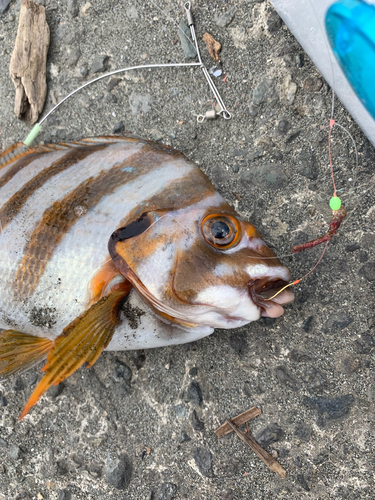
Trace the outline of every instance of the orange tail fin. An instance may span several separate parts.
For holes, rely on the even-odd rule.
[[[27,370],[34,366],[45,358],[53,346],[53,342],[49,339],[37,337],[14,330],[3,330],[0,335],[0,377],[7,376]]]

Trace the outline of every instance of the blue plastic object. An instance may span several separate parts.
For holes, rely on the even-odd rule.
[[[327,12],[325,21],[328,38],[334,53],[345,75],[363,104],[375,120],[375,7],[361,0],[341,0],[331,6]]]

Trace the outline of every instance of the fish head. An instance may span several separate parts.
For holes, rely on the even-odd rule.
[[[273,298],[275,294],[288,284],[290,277],[288,269],[281,264],[275,255],[264,242],[254,226],[240,217],[230,206],[223,202],[220,206],[174,210],[158,210],[146,212],[140,217],[114,232],[109,240],[109,252],[116,267],[133,285],[159,316],[168,321],[188,327],[203,325],[215,328],[234,328],[242,326],[263,316],[274,318],[284,314],[283,305],[293,300],[294,296],[288,287]]]

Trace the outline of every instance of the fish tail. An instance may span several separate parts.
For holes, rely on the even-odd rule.
[[[47,353],[51,350],[54,341],[44,338],[38,337],[15,330],[3,330],[0,335],[0,378],[8,376],[17,373],[21,373],[31,368],[47,357]]]

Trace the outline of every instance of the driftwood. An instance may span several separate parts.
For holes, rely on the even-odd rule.
[[[254,438],[248,434],[241,431],[230,421],[228,419],[226,422],[238,436],[242,440],[244,441],[272,471],[278,474],[283,478],[287,477],[286,476],[286,472],[284,468],[256,442]]]
[[[238,427],[243,424],[254,418],[262,413],[260,408],[253,407],[238,415],[230,420],[234,425]],[[221,437],[233,431],[233,428],[226,422],[214,431],[217,437]]]
[[[237,428],[238,426],[248,422],[249,421],[262,413],[261,409],[254,407],[230,419],[228,419],[218,428],[214,431],[217,436],[221,437],[229,433],[234,431],[241,440],[246,443],[271,470],[284,478],[286,477],[286,471],[279,463],[260,446],[250,434],[248,428],[246,433]]]
[[[45,10],[43,6],[35,4],[32,0],[22,0],[17,36],[10,64],[10,74],[16,89],[15,104],[14,111],[18,118],[32,124],[36,122],[40,113],[43,108],[47,92],[46,75],[46,61],[50,38],[50,31],[46,21]]]

